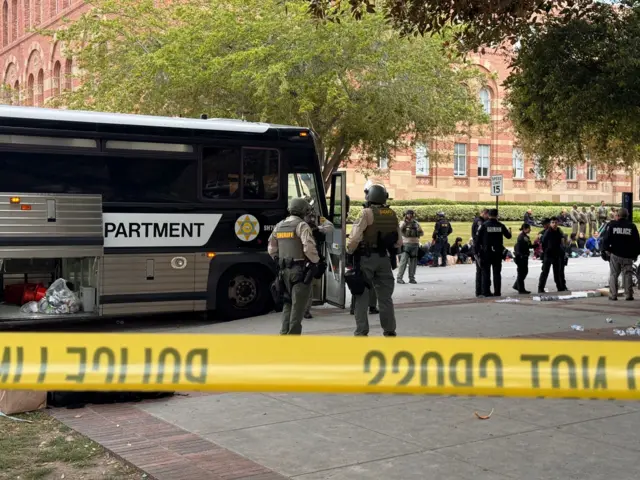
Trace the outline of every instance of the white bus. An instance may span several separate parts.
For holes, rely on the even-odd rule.
[[[315,303],[328,302],[344,309],[345,291],[343,278],[346,213],[339,208],[345,204],[345,176],[340,171],[333,175],[331,193],[325,195],[313,133],[309,129],[223,119],[189,119],[6,106],[0,106],[0,296],[0,320],[49,318],[41,313],[21,313],[14,294],[26,285],[50,285],[56,278],[64,278],[82,298],[87,310],[74,315],[123,317],[144,314],[218,311],[220,319],[233,319],[266,313],[274,308],[270,290],[276,268],[266,251],[268,237],[275,224],[286,216],[287,201],[294,196],[311,196],[316,213],[333,221],[335,232],[327,241],[328,272],[314,290]]]

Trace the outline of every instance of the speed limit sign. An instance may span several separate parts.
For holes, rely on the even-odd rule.
[[[491,195],[494,196],[499,196],[503,195],[503,176],[501,175],[493,175],[495,176],[491,176]]]

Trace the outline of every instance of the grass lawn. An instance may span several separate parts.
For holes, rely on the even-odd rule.
[[[19,418],[32,421],[33,423],[18,422],[0,416],[0,479],[22,479],[26,480],[49,479],[79,479],[92,480],[96,479],[129,480],[146,478],[145,474],[128,466],[109,454],[98,444],[75,432],[44,412],[40,411],[15,416]]]
[[[472,222],[451,222],[453,232],[449,238],[449,243],[454,244],[456,237],[461,237],[465,244],[471,237],[471,232]],[[508,227],[512,229],[512,239],[504,239],[504,246],[512,249],[515,244],[516,239],[519,234],[519,229],[523,222],[515,222],[502,222]],[[420,222],[421,225],[425,233],[425,237],[431,236],[434,228],[435,222]],[[532,230],[532,234],[538,232],[542,228],[534,228]],[[532,241],[536,238],[532,235]]]

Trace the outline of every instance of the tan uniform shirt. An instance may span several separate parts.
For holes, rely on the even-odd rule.
[[[302,243],[304,253],[308,260],[313,263],[317,263],[320,259],[317,250],[316,244],[310,227],[306,222],[302,222],[297,225],[295,233],[300,239]],[[271,257],[274,258],[278,255],[278,242],[273,232],[268,240],[268,252]],[[286,220],[294,218],[290,216]]]
[[[420,239],[424,234],[424,233],[421,227],[418,222],[418,231],[419,237],[408,237],[402,236],[403,244],[415,244],[419,245],[420,243]],[[403,231],[405,227],[405,225],[409,222],[403,221],[400,224],[400,230]]]
[[[362,240],[365,231],[367,227],[373,224],[374,220],[374,216],[373,211],[369,208],[364,208],[361,215],[354,223],[348,240],[347,241],[347,252],[351,254],[355,251]],[[403,244],[402,237],[399,225],[398,226],[398,240],[395,245],[396,248],[400,248]]]

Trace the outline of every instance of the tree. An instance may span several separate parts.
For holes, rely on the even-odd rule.
[[[311,15],[315,18],[339,22],[347,12],[357,19],[363,19],[369,14],[382,13],[395,29],[405,35],[416,34],[438,34],[447,33],[452,26],[457,26],[454,37],[458,48],[464,52],[481,49],[489,45],[499,45],[507,41],[514,45],[522,33],[528,31],[531,26],[541,24],[551,17],[567,22],[574,18],[581,18],[589,15],[594,7],[598,7],[599,0],[399,0],[353,0],[345,1],[323,0],[308,0]]]
[[[574,19],[569,22],[552,19],[541,28],[533,30],[524,38],[513,64],[514,69],[505,85],[509,90],[507,101],[510,105],[510,119],[525,150],[538,156],[541,167],[548,172],[555,165],[572,165],[584,163],[586,159],[605,169],[630,168],[640,159],[640,63],[637,56],[640,48],[640,2],[629,2],[627,6],[603,4],[590,19]]]
[[[55,100],[68,108],[192,117],[206,112],[210,117],[228,117],[312,127],[319,136],[324,180],[355,151],[362,152],[369,166],[376,156],[388,155],[407,142],[427,142],[434,137],[452,135],[463,126],[485,121],[474,89],[480,80],[480,74],[452,51],[443,53],[443,39],[404,38],[389,28],[382,15],[375,14],[358,21],[346,14],[340,23],[317,24],[309,17],[305,1],[257,0],[196,0],[188,2],[171,2],[158,8],[153,0],[96,0],[91,10],[66,28],[54,33],[81,67],[81,87]]]

